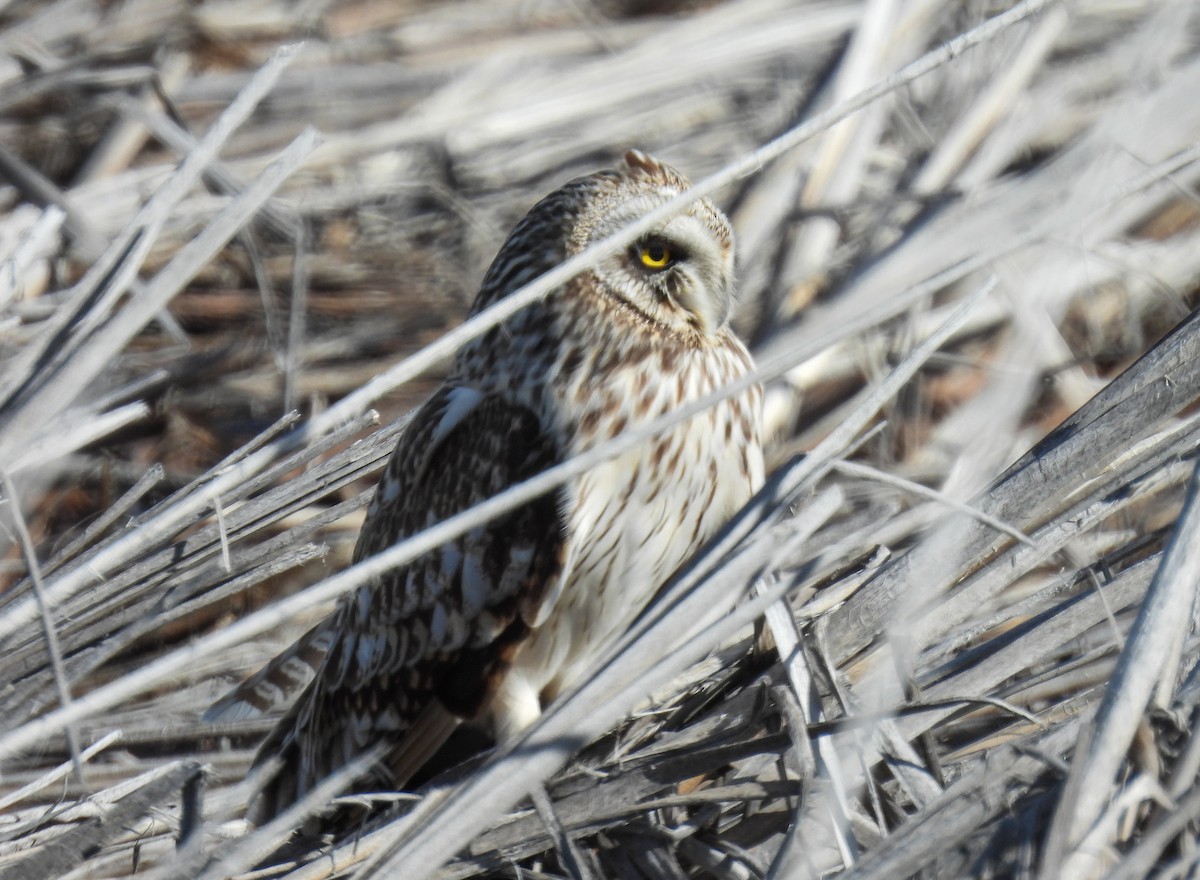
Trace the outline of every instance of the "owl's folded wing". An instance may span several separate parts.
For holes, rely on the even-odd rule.
[[[383,784],[401,785],[463,719],[475,718],[486,708],[547,597],[555,595],[566,553],[566,536],[557,493],[549,493],[472,530],[363,587],[341,604],[333,616],[329,649],[316,677],[260,748],[259,760],[282,757],[283,767],[257,801],[252,816],[258,823],[276,814],[320,780],[378,742],[388,744],[390,772],[381,774]],[[355,553],[356,560],[368,557],[543,471],[559,461],[559,449],[532,411],[496,395],[461,386],[446,386],[425,404],[401,439],[373,501]]]

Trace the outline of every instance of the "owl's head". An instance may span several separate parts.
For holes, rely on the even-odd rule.
[[[726,324],[733,302],[734,243],[732,230],[726,217],[705,197],[638,238],[635,242],[600,262],[590,274],[602,291],[644,319],[677,332],[715,334]],[[570,256],[614,234],[686,190],[691,185],[678,171],[637,150],[626,152],[623,167],[581,179],[595,184],[581,204],[565,245]]]
[[[727,219],[707,198],[700,199],[576,279],[575,288],[602,295],[636,321],[695,338],[716,335],[725,325],[733,303],[733,234]],[[603,171],[573,180],[540,201],[515,227],[488,271],[472,310],[475,314],[574,255],[616,233],[689,188],[689,182],[679,172],[641,152],[629,151],[621,168]]]

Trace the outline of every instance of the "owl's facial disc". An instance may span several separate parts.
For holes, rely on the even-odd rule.
[[[733,290],[733,259],[732,236],[723,217],[706,200],[641,237],[597,269],[597,275],[608,291],[654,322],[682,331],[690,330],[708,336],[717,333],[726,323],[732,306]],[[595,231],[597,240],[618,230],[656,206],[657,200],[638,198],[622,206],[625,210],[613,212],[609,222]]]
[[[632,271],[661,298],[666,309],[684,310],[682,316],[706,335],[717,333],[727,321],[732,305],[732,247],[717,238],[706,217],[688,213],[673,218],[660,230],[635,242],[639,260]]]

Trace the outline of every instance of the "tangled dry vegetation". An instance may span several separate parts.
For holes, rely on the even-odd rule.
[[[37,0],[0,6],[0,466],[7,545],[0,582],[0,877],[793,877],[1187,877],[1200,870],[1200,639],[1193,630],[1200,543],[1194,458],[1200,433],[1199,214],[1200,10],[1187,0],[1031,1],[1016,7],[937,0],[484,2]],[[250,833],[243,822],[249,760],[270,719],[204,725],[205,707],[316,621],[366,570],[343,570],[374,476],[403,422],[466,331],[460,322],[484,268],[512,223],[538,197],[572,175],[610,164],[633,144],[682,167],[731,214],[740,239],[740,330],[752,342],[768,388],[771,483],[728,531],[688,566],[604,666],[515,746],[436,781],[348,839],[287,862],[272,854],[301,816]],[[420,551],[408,541],[380,565]]]

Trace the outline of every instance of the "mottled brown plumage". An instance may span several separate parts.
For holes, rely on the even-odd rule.
[[[463,720],[484,720],[503,739],[534,721],[543,705],[584,674],[598,653],[632,621],[670,574],[747,500],[763,481],[759,433],[761,394],[756,387],[676,426],[545,496],[464,535],[349,596],[295,657],[329,646],[315,677],[262,745],[259,758],[280,757],[283,768],[259,795],[250,814],[255,822],[267,820],[374,743],[386,743],[390,755],[371,783],[402,786]],[[708,200],[699,202],[462,349],[443,385],[419,411],[399,442],[369,510],[354,557],[360,560],[574,455],[702,396],[750,370],[750,357],[726,325],[733,295],[733,241],[728,222]],[[642,153],[630,152],[623,167],[574,180],[541,201],[514,229],[485,278],[474,307],[476,313],[586,247],[616,232],[688,187],[680,174]]]

